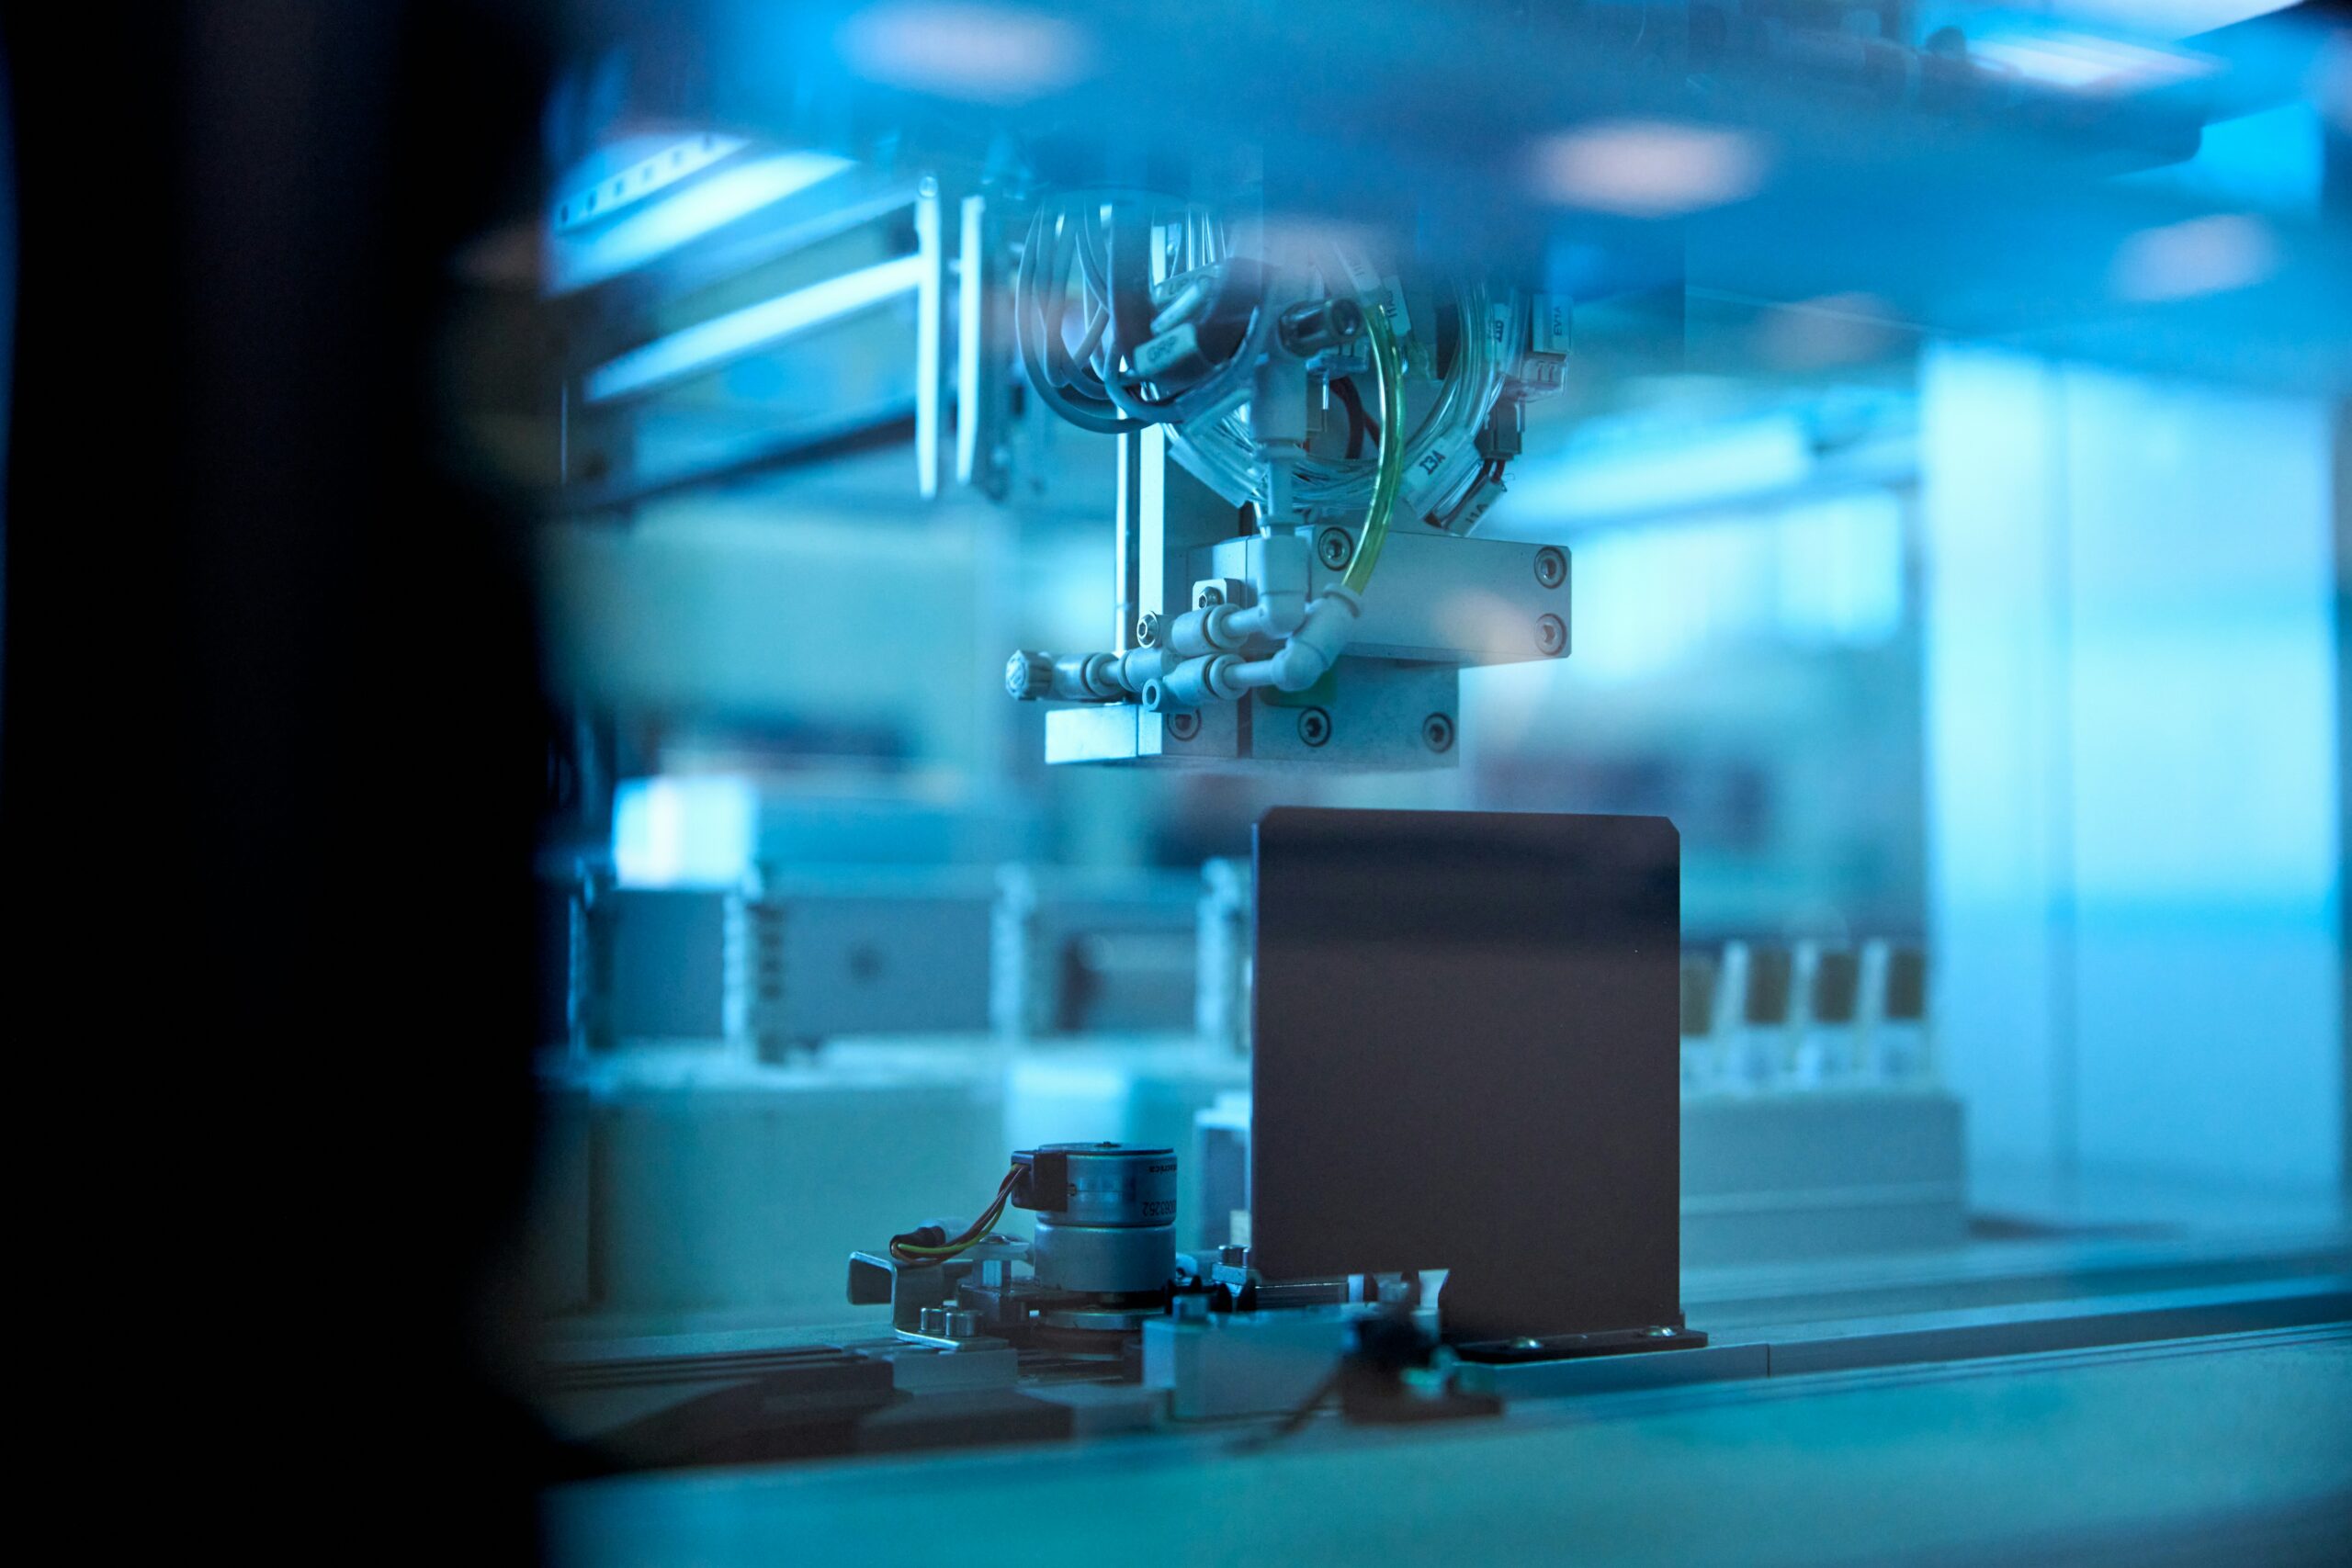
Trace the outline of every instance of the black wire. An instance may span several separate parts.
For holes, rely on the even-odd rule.
[[[1350,432],[1345,456],[1349,459],[1361,458],[1366,437],[1377,441],[1381,427],[1365,407],[1351,378],[1342,376],[1330,383],[1331,389],[1346,409],[1349,417]]]
[[[1232,1447],[1233,1452],[1247,1453],[1264,1449],[1289,1438],[1306,1426],[1338,1390],[1349,1369],[1344,1357],[1340,1364],[1272,1428],[1240,1438]]]
[[[1129,201],[1112,204],[1106,259],[1106,277],[1113,319],[1109,341],[1119,356],[1131,359],[1149,337],[1153,308],[1151,288],[1148,212],[1138,203]]]

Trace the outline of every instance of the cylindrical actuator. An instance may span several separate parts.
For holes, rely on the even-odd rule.
[[[1029,1259],[1038,1284],[1053,1289],[1113,1296],[1159,1292],[1168,1285],[1174,1271],[1174,1224],[1177,1210],[1177,1159],[1170,1148],[1132,1148],[1114,1144],[1062,1144],[1015,1152],[1014,1161],[1031,1168],[1027,1179],[1014,1190],[1014,1205],[1036,1213]]]

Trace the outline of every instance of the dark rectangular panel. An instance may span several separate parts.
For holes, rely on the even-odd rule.
[[[1679,1324],[1679,834],[1660,818],[1274,809],[1258,824],[1251,1259],[1269,1279],[1448,1268],[1442,1304],[1449,1337],[1466,1339],[1596,1333]]]

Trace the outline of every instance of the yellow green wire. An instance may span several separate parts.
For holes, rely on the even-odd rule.
[[[930,1247],[908,1243],[892,1243],[892,1251],[930,1258],[945,1258],[955,1257],[989,1239],[989,1233],[1002,1213],[1004,1202],[1001,1199],[985,1213],[978,1224],[979,1234],[959,1244],[937,1247]]]
[[[891,1253],[905,1261],[924,1263],[947,1260],[988,1240],[1023,1172],[1017,1165],[1004,1179],[994,1201],[967,1232],[965,1238],[941,1246],[927,1246],[906,1242],[894,1237],[889,1244]]]
[[[1365,313],[1368,340],[1381,405],[1379,446],[1374,492],[1363,530],[1341,584],[1360,595],[1369,583],[1386,536],[1401,487],[1405,453],[1402,366],[1396,338],[1385,310],[1374,303]]]

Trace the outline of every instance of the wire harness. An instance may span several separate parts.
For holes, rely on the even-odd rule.
[[[1227,254],[1217,225],[1188,209],[1181,223],[1164,224],[1155,251],[1152,198],[1126,192],[1080,192],[1047,199],[1035,212],[1015,273],[1015,342],[1033,392],[1049,408],[1078,427],[1109,435],[1207,416],[1246,398],[1250,365],[1271,325],[1262,308],[1263,269],[1251,259]]]
[[[992,1201],[968,1228],[951,1238],[941,1225],[927,1225],[892,1236],[888,1246],[890,1258],[902,1264],[918,1267],[943,1263],[992,1238],[993,1229],[1028,1169],[1024,1165],[1014,1164],[1001,1183]]]
[[[1460,326],[1457,343],[1428,411],[1398,448],[1398,471],[1416,475],[1415,494],[1435,496],[1452,493],[1481,465],[1474,438],[1507,383],[1512,366],[1500,345],[1521,342],[1526,330],[1526,302],[1516,294],[1498,298],[1479,283],[1456,283],[1448,292]],[[1274,485],[1245,409],[1234,408],[1204,423],[1182,423],[1172,432],[1175,455],[1193,474],[1232,502],[1271,507]],[[1317,517],[1340,515],[1369,508],[1378,479],[1378,461],[1356,456],[1366,434],[1388,446],[1389,419],[1370,420],[1368,411],[1351,410],[1350,451],[1338,457],[1308,454],[1293,464],[1289,482],[1295,506]],[[1343,407],[1361,397],[1350,383],[1346,391],[1334,391]],[[1371,305],[1366,319],[1385,321],[1385,310]]]

